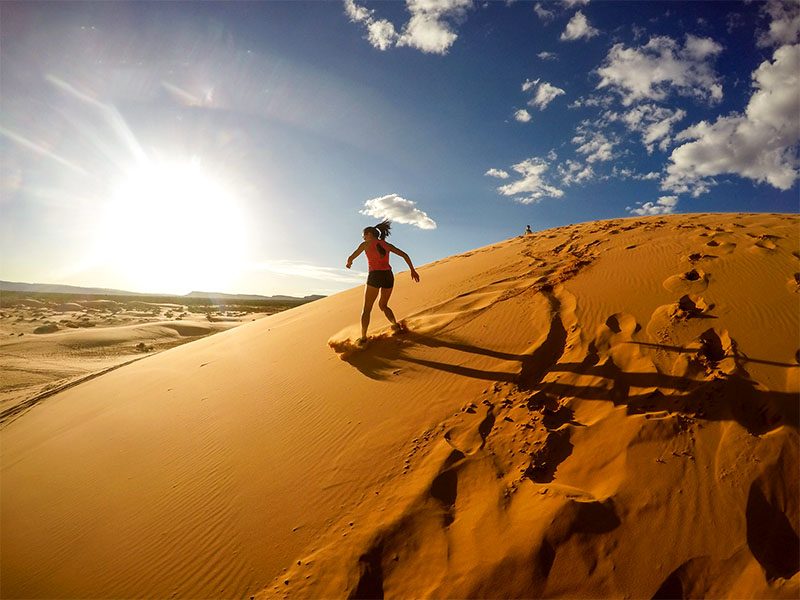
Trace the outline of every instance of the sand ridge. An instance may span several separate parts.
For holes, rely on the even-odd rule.
[[[742,354],[726,329],[709,327],[715,305],[699,295],[709,287],[713,275],[691,268],[663,279],[663,288],[680,297],[655,309],[645,331],[631,314],[613,313],[592,332],[583,332],[568,282],[551,288],[545,278],[536,289],[550,304],[551,323],[538,344],[527,349],[515,382],[497,382],[455,415],[414,442],[402,472],[418,474],[389,500],[369,502],[359,516],[367,522],[363,533],[341,526],[343,533],[280,576],[266,596],[431,597],[490,597],[589,596],[686,597],[739,594],[789,598],[798,591],[798,531],[797,423],[798,388],[771,390],[750,376],[744,365],[760,363]],[[662,562],[652,565],[630,550],[634,548],[649,558],[648,541],[663,536],[662,530],[696,556],[673,564],[671,573]],[[740,443],[755,451],[751,436],[766,436],[754,458],[737,466],[737,483],[752,478],[745,503],[741,490],[713,483],[733,476],[732,456],[742,451],[728,440],[738,433]],[[733,536],[720,536],[714,525],[731,501],[745,505]],[[708,325],[695,339],[670,347],[689,320]],[[717,469],[709,481],[700,479],[695,472],[697,463]],[[600,227],[616,235],[641,223],[619,227],[614,222]],[[684,511],[691,512],[698,530],[688,531]],[[638,477],[660,483],[643,493]],[[688,255],[689,262],[717,259],[717,255]],[[583,261],[586,249],[600,245],[586,242],[574,256]],[[796,221],[784,230],[796,245]],[[713,505],[699,511],[693,505],[700,497]],[[798,371],[792,360],[778,365],[785,371]],[[647,225],[653,228],[670,224],[668,220],[651,220]],[[761,460],[770,464],[771,478],[761,473]],[[737,244],[728,241],[722,251],[729,255]],[[592,447],[577,458],[578,443]],[[648,332],[656,343],[639,339]],[[703,245],[719,248],[714,238]],[[560,465],[569,459],[573,472]],[[626,557],[617,564],[606,557]],[[649,522],[635,523],[645,513]],[[766,234],[747,236],[762,241]],[[692,534],[713,538],[695,540]]]
[[[359,288],[163,353],[57,394],[3,430],[2,546],[5,596],[372,597],[692,597],[699,596],[796,597],[798,593],[798,457],[798,290],[798,217],[791,215],[674,215],[579,224],[516,238],[424,266],[419,287],[399,272],[392,308],[409,323],[409,333],[393,336],[379,314],[373,317],[372,340],[364,351],[339,355],[327,345],[358,334]]]

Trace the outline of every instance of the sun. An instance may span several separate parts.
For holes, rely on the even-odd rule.
[[[231,188],[209,173],[198,160],[189,160],[182,162],[146,162],[129,171],[113,191],[103,220],[98,251],[103,261],[119,275],[118,280],[127,281],[137,290],[182,293],[194,290],[211,291],[225,291],[238,275],[244,260],[247,240],[245,222],[240,202]]]

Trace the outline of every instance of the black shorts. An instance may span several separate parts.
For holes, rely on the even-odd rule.
[[[370,270],[366,284],[370,286],[380,288],[393,288],[394,284],[394,278],[392,270],[377,270],[375,271],[371,271]]]

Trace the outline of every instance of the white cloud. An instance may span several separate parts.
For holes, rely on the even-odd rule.
[[[540,52],[536,56],[542,60],[553,60],[557,59],[557,54],[552,52],[544,51]]]
[[[344,0],[345,12],[352,22],[367,22],[372,18],[373,10],[370,10],[365,7],[359,6],[355,4],[354,0]]]
[[[601,131],[593,131],[589,128],[587,123],[583,121],[576,129],[577,135],[573,137],[572,141],[577,147],[576,152],[584,155],[587,162],[589,163],[609,161],[614,158],[613,148],[619,141],[610,139]]]
[[[710,103],[719,102],[723,96],[721,82],[709,62],[721,52],[722,47],[711,39],[687,35],[683,48],[669,36],[652,37],[646,45],[638,48],[627,48],[621,43],[615,44],[610,50],[603,64],[597,71],[601,78],[598,89],[609,87],[622,97],[622,103],[627,106],[639,100],[664,100],[671,91],[684,96],[693,96]]]
[[[387,20],[376,20],[371,22],[367,25],[368,41],[376,48],[382,50],[386,50],[392,46],[396,41],[398,36],[392,23]]]
[[[569,186],[574,183],[580,184],[593,179],[595,174],[591,165],[585,165],[567,158],[567,160],[558,166],[558,172],[561,177],[562,185]]]
[[[638,104],[625,113],[605,112],[604,117],[608,122],[618,121],[624,123],[629,131],[642,133],[642,142],[650,155],[653,151],[657,143],[660,150],[665,151],[672,140],[671,132],[674,125],[686,116],[686,112],[681,109],[671,109],[652,104]]]
[[[589,39],[599,34],[598,30],[592,27],[583,13],[578,10],[568,23],[565,30],[559,38],[563,41],[571,41],[584,38]]]
[[[526,109],[520,109],[515,112],[514,117],[518,122],[522,122],[526,123],[531,121],[531,116]]]
[[[422,229],[434,229],[438,226],[426,213],[417,208],[414,201],[407,200],[396,194],[389,194],[384,196],[371,199],[365,202],[365,208],[359,213],[381,219],[389,219],[399,223],[412,225]]]
[[[492,168],[485,173],[485,175],[502,179],[507,179],[510,175],[505,171],[500,169]]]
[[[555,17],[555,13],[552,11],[544,8],[540,2],[537,2],[534,6],[534,11],[540,19],[546,22],[551,21]]]
[[[539,110],[543,110],[556,98],[561,95],[565,94],[565,90],[557,87],[547,82],[543,82],[539,83],[539,79],[532,81],[527,79],[522,85],[522,91],[528,91],[536,87],[532,99],[527,103],[531,106],[539,108]]]
[[[640,208],[627,208],[631,214],[642,216],[666,214],[674,212],[678,201],[678,196],[670,195],[672,196],[660,196],[656,202],[646,202],[642,204],[640,202]]]
[[[421,50],[427,53],[444,54],[458,37],[448,26],[437,19],[426,14],[413,15],[407,24],[397,46],[410,46]]]
[[[536,2],[534,5],[534,11],[539,18],[546,23],[553,21],[557,14],[560,14],[577,6],[587,5],[590,0],[562,0],[559,4],[553,0],[547,0],[544,2]]]
[[[660,179],[660,173],[652,171],[647,173],[639,173],[630,168],[613,166],[611,176],[624,180],[631,179],[642,181],[648,181]]]
[[[684,45],[684,52],[687,57],[696,61],[702,61],[710,57],[714,57],[722,51],[722,46],[710,38],[702,38],[687,33]]]
[[[758,46],[763,47],[777,46],[798,43],[800,36],[800,4],[794,0],[787,1],[777,0],[770,0],[762,7],[771,19],[769,29],[758,36]]]
[[[512,169],[520,175],[520,179],[508,184],[499,187],[498,191],[503,195],[513,197],[515,201],[524,204],[537,203],[547,197],[559,198],[563,196],[564,192],[548,183],[545,179],[545,174],[549,167],[548,163],[541,158],[533,157],[512,166]]]
[[[365,24],[367,31],[367,38],[372,45],[382,51],[394,46],[405,46],[418,49],[425,53],[446,54],[449,49],[458,37],[454,30],[454,24],[461,21],[472,4],[471,0],[406,0],[406,7],[411,15],[399,34],[390,20],[376,19],[374,10],[355,4],[354,0],[344,0],[345,12],[352,22]]]
[[[464,17],[467,11],[472,5],[471,0],[406,0],[407,8],[411,14],[411,18],[404,28],[396,45],[413,47],[427,53],[445,54],[456,40],[457,35],[448,21],[458,21]]]
[[[607,94],[602,96],[594,96],[582,97],[577,99],[567,106],[571,109],[586,107],[599,107],[608,108],[613,102],[613,98]]]
[[[344,0],[345,12],[352,23],[363,23],[367,29],[367,38],[372,46],[381,50],[386,50],[396,43],[398,36],[392,23],[384,19],[375,19],[373,15],[375,11],[355,4],[354,0]]]
[[[754,91],[744,113],[720,117],[713,124],[703,121],[675,136],[678,141],[692,140],[676,148],[671,154],[666,177],[662,182],[662,188],[677,193],[691,193],[695,196],[705,193],[714,182],[713,176],[729,173],[765,183],[782,190],[788,190],[798,177],[798,146],[800,138],[800,45],[784,45],[775,51],[771,61],[764,61],[753,73]]]

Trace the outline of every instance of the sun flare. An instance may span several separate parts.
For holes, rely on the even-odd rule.
[[[140,289],[184,294],[191,290],[215,291],[228,287],[236,277],[245,255],[246,227],[239,200],[229,186],[206,172],[198,161],[188,161],[181,163],[150,162],[132,169],[116,188],[107,207],[98,250],[105,262]]]

